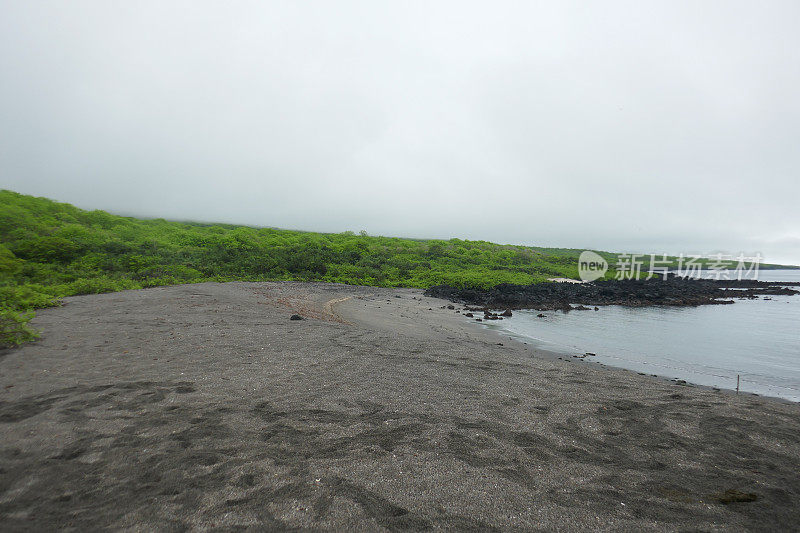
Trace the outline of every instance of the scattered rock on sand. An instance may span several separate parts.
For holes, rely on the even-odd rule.
[[[294,315],[291,315],[290,320],[304,320],[304,318],[300,315],[296,314],[292,314]]]
[[[507,309],[500,315],[505,317],[509,317],[513,316],[513,315],[512,311]]]

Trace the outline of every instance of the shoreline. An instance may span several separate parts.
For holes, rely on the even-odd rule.
[[[561,361],[569,363],[576,363],[598,370],[631,372],[643,378],[653,379],[670,384],[684,387],[697,388],[711,392],[755,397],[794,405],[800,405],[800,401],[796,401],[783,397],[740,390],[737,394],[736,388],[700,384],[689,380],[658,374],[642,372],[622,366],[604,363],[593,359],[585,354],[592,353],[585,349],[583,355],[567,350],[565,346],[562,351],[550,350],[536,345],[537,341],[541,343],[545,342],[505,330],[502,326],[497,323],[476,322],[470,321],[469,323],[495,334],[500,338],[504,338],[528,347],[533,351],[532,356],[539,357],[552,361]],[[518,309],[524,311],[540,311],[537,309]]]
[[[41,310],[33,324],[45,332],[38,342],[0,354],[0,421],[3,431],[0,466],[6,473],[0,488],[0,517],[9,529],[53,529],[64,524],[83,529],[139,527],[147,529],[265,527],[273,529],[598,529],[677,530],[689,528],[786,529],[799,522],[800,407],[762,396],[736,395],[677,384],[619,368],[547,359],[542,351],[486,328],[471,327],[446,301],[425,297],[418,289],[385,289],[317,283],[253,283],[233,282],[175,286],[68,298],[64,307]],[[306,320],[288,320],[296,312]]]
[[[800,291],[788,287],[800,287],[800,281],[780,282],[749,280],[718,280],[698,279],[672,276],[664,279],[655,278],[647,280],[630,279],[620,280],[604,280],[582,283],[551,282],[526,285],[503,284],[487,289],[460,289],[447,285],[434,286],[425,291],[426,295],[488,310],[494,309],[576,310],[583,310],[584,306],[619,305],[629,307],[671,306],[676,307],[694,307],[704,305],[717,305],[734,304],[733,298],[755,299],[760,296],[783,295],[799,295]]]

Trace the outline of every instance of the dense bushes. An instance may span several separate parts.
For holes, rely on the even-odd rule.
[[[122,217],[99,211],[86,211],[67,204],[0,190],[0,308],[3,312],[3,331],[24,325],[27,310],[56,304],[58,297],[208,280],[314,280],[393,287],[404,286],[425,288],[443,283],[461,287],[490,287],[500,283],[533,283],[554,276],[577,277],[577,251],[501,245],[481,241],[449,240],[422,240],[376,237],[351,232],[328,234],[216,224],[183,223]],[[30,333],[20,329],[8,338],[25,340]]]

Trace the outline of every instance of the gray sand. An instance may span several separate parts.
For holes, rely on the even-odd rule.
[[[69,298],[64,307],[41,311],[33,324],[45,331],[39,342],[0,355],[0,529],[101,528],[155,530],[259,528],[378,529],[711,530],[790,530],[800,522],[800,405],[673,384],[631,372],[545,358],[526,345],[499,336],[416,291],[294,283],[211,283]],[[727,490],[756,494],[756,501],[720,503]],[[295,311],[309,319],[289,321]]]

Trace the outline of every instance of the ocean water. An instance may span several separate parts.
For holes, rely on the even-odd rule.
[[[591,352],[596,354],[586,360],[703,385],[734,389],[740,375],[740,390],[800,402],[800,295],[790,296],[770,296],[771,300],[737,300],[731,305],[710,305],[691,308],[652,307],[648,308],[629,308],[618,306],[602,306],[599,311],[545,312],[546,318],[537,318],[538,311],[517,311],[512,318],[486,326],[521,338],[541,349],[571,356]],[[796,270],[760,271],[758,279],[773,281],[800,281],[800,271]]]

